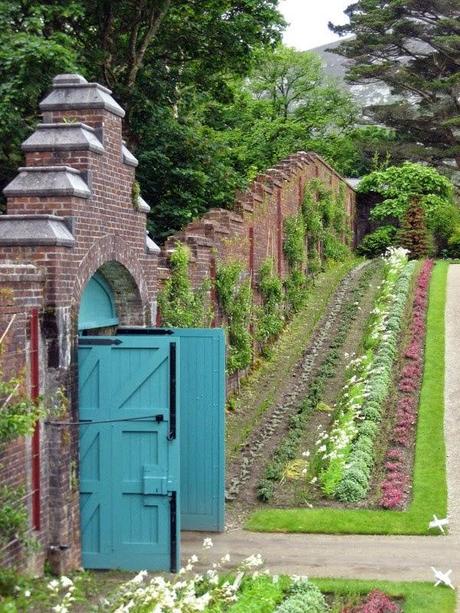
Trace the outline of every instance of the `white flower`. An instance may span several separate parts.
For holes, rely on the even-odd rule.
[[[73,585],[73,581],[66,576],[62,576],[60,579],[60,580],[62,587],[66,588],[72,585]]]
[[[221,562],[224,563],[230,562],[230,554],[229,553],[225,554],[221,559]]]
[[[213,547],[213,542],[211,538],[205,538],[203,541],[203,546],[202,544],[203,549],[209,549]]]
[[[309,457],[310,455],[310,451],[306,450],[308,451],[304,451],[302,454],[303,457]]]
[[[198,557],[194,554],[193,554],[190,559],[189,561],[193,564],[198,562]]]
[[[27,598],[28,598],[32,595],[31,594],[30,590],[25,590],[24,592],[24,596]]]
[[[59,581],[55,579],[52,579],[47,585],[48,589],[55,591],[59,588]]]
[[[315,484],[317,481],[317,477],[315,477],[317,476],[313,477],[310,481],[311,484]]]

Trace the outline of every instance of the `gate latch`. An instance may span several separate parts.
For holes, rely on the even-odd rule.
[[[154,466],[145,465],[143,468],[143,495],[168,495],[167,480],[166,476],[162,476],[158,475],[158,467]]]

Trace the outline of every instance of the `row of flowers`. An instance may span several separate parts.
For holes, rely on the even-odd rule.
[[[314,463],[324,493],[345,502],[353,502],[363,499],[368,492],[374,459],[374,445],[383,406],[390,389],[392,369],[397,351],[400,327],[415,266],[415,262],[408,262],[406,249],[391,249],[385,257],[385,273],[375,304],[364,340],[364,354],[351,361],[347,369],[347,382],[336,405],[334,422],[329,433],[320,431]]]
[[[429,285],[434,262],[428,259],[423,265],[417,281],[413,303],[412,320],[409,332],[409,339],[404,356],[404,364],[399,378],[395,425],[393,431],[389,450],[386,455],[385,468],[385,478],[382,484],[381,506],[388,509],[399,507],[406,502],[410,478],[408,473],[406,455],[404,450],[411,446],[414,436],[417,417],[418,399],[423,373],[423,360],[426,318]]]
[[[113,613],[192,613],[210,610],[214,613],[240,613],[244,611],[272,611],[276,613],[297,613],[302,612],[329,613],[331,609],[324,595],[316,585],[303,576],[288,577],[271,574],[268,569],[260,570],[264,562],[260,554],[250,555],[236,569],[228,570],[229,557],[228,553],[216,563],[207,563],[207,570],[196,573],[195,569],[200,560],[193,554],[175,578],[169,579],[159,576],[151,576],[145,571],[139,572],[135,577],[119,586],[114,593],[99,603],[95,610]],[[70,613],[79,602],[75,598],[75,592],[79,590],[75,582],[66,576],[49,582],[48,589],[56,605],[48,608],[55,613]],[[375,588],[357,604],[341,606],[341,613],[400,613],[400,608],[385,594]],[[210,549],[213,545],[211,539],[205,538],[203,549]]]

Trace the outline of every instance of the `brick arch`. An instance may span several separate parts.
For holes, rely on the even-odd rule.
[[[109,284],[113,292],[119,318],[122,325],[144,325],[150,323],[150,298],[148,287],[142,267],[133,255],[133,250],[121,237],[113,235],[107,235],[100,240],[94,242],[78,268],[72,294],[72,306],[75,314],[78,310],[83,290],[87,282],[96,271],[102,274]]]

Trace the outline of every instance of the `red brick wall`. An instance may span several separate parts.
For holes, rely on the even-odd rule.
[[[191,249],[191,278],[196,287],[206,278],[211,278],[214,263],[237,259],[244,262],[252,278],[256,281],[258,271],[266,257],[273,257],[277,271],[284,279],[289,269],[283,253],[283,234],[284,220],[300,211],[305,191],[305,186],[314,178],[319,177],[326,186],[337,192],[341,183],[345,187],[345,204],[350,223],[351,235],[354,236],[355,226],[355,192],[327,163],[315,154],[300,152],[283,161],[256,178],[247,191],[238,195],[233,211],[222,209],[211,209],[200,219],[189,224],[181,231],[170,237],[164,245],[161,260],[164,271],[161,279],[167,278],[167,268],[168,256],[177,241],[185,242]],[[256,297],[257,301],[257,283],[255,282]]]

